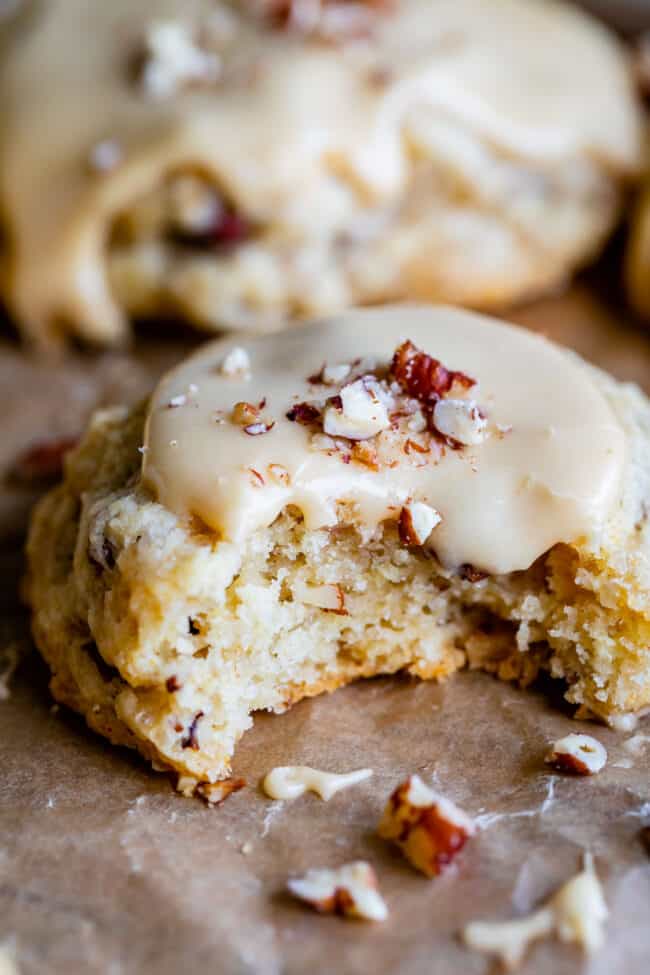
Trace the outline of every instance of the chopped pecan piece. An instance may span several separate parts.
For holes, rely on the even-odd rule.
[[[324,611],[334,613],[338,615],[349,615],[345,600],[345,593],[342,587],[336,583],[326,583],[318,585],[309,585],[298,581],[293,586],[294,597],[304,604],[316,607]]]
[[[379,835],[394,842],[416,868],[430,877],[437,875],[449,865],[475,831],[475,826],[471,818],[449,800],[429,789],[417,775],[412,775],[395,790],[390,797],[378,828]]]
[[[206,782],[202,782],[197,785],[195,790],[196,794],[202,798],[211,806],[215,806],[220,804],[231,795],[245,787],[246,783],[245,779],[241,778],[231,778],[212,783]]]
[[[419,502],[413,502],[402,507],[400,514],[398,527],[400,539],[404,545],[415,546],[423,545],[429,537],[434,528],[442,521],[442,517],[437,510],[426,504]]]
[[[248,402],[241,401],[234,404],[231,416],[233,423],[245,427],[251,424],[258,422],[260,418],[260,411],[258,407],[253,404]]]
[[[438,360],[425,353],[408,340],[400,345],[394,354],[390,369],[390,377],[398,383],[408,395],[430,406],[450,391],[455,384],[467,389],[476,385],[476,381],[462,372],[449,370]]]
[[[439,400],[434,407],[432,417],[434,429],[454,445],[459,444],[463,446],[476,445],[480,443],[485,439],[487,432],[487,420],[480,408],[474,401],[448,398]]]
[[[290,892],[296,897],[308,903],[320,913],[335,913],[340,915],[374,921],[384,921],[388,916],[388,911],[385,903],[379,892],[375,873],[371,865],[363,861],[357,861],[335,869],[311,869],[303,877],[290,880],[287,885]]]
[[[337,42],[347,39],[363,38],[371,34],[377,17],[393,10],[395,6],[393,0],[265,0],[269,19],[276,27],[308,36],[313,36],[329,42]]]
[[[244,433],[250,436],[256,436],[269,433],[276,423],[274,421],[266,422],[258,421],[244,427]]]
[[[323,429],[327,435],[344,437],[356,441],[370,439],[391,425],[386,407],[371,386],[359,379],[342,387],[339,396],[331,399],[326,406],[323,418]]]
[[[320,418],[321,414],[319,409],[313,405],[306,402],[301,402],[293,406],[286,414],[287,419],[293,422],[297,422],[303,425],[309,425],[317,422]]]
[[[577,733],[571,733],[555,742],[545,759],[546,763],[552,765],[556,770],[584,776],[595,774],[605,766],[607,759],[607,752],[604,746],[596,739],[591,736]]]
[[[184,750],[189,748],[196,751],[200,749],[198,738],[198,725],[200,721],[204,716],[204,712],[200,709],[195,715],[188,728],[187,734],[181,741],[181,746]]]
[[[478,569],[470,563],[463,563],[459,569],[459,574],[461,578],[472,583],[477,583],[484,580],[488,577],[488,573]]]

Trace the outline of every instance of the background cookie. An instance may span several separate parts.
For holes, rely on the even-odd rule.
[[[555,286],[597,251],[618,214],[621,180],[639,164],[639,120],[624,55],[606,29],[564,4],[534,0],[417,0],[361,5],[181,4],[159,0],[134,5],[126,0],[89,6],[81,0],[55,0],[18,14],[2,67],[3,156],[0,165],[0,200],[7,231],[3,294],[20,327],[35,340],[68,332],[105,344],[125,337],[130,318],[171,316],[204,328],[275,328],[288,318],[327,313],[345,306],[406,296],[494,307]]]

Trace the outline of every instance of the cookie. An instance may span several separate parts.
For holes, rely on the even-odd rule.
[[[81,0],[54,0],[18,21],[2,63],[3,154],[0,163],[0,205],[7,243],[3,283],[5,301],[25,333],[38,342],[69,333],[100,344],[123,340],[133,319],[165,316],[208,330],[277,328],[290,320],[331,313],[345,307],[407,297],[493,308],[555,287],[597,251],[618,216],[622,182],[639,166],[640,120],[623,51],[606,29],[566,4],[526,0],[369,0],[364,4],[316,0],[234,3],[115,0],[90,7]]]
[[[543,669],[566,682],[568,700],[610,722],[650,705],[648,529],[650,405],[636,386],[623,385],[542,337],[482,316],[449,308],[396,306],[362,310],[273,337],[211,342],[164,378],[146,405],[97,413],[80,447],[67,458],[65,480],[43,499],[35,511],[28,544],[29,586],[35,640],[52,670],[52,692],[113,742],[135,746],[158,766],[174,770],[191,785],[227,777],[236,743],[260,709],[281,712],[303,697],[328,691],[360,677],[399,671],[438,680],[467,665],[527,684]]]

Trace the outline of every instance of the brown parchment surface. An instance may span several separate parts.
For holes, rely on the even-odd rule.
[[[26,618],[17,595],[25,517],[36,492],[5,483],[0,490],[0,647],[15,641],[27,652],[0,707],[0,939],[13,943],[21,973],[129,975],[133,973],[255,975],[337,973],[390,975],[477,975],[495,970],[491,962],[464,949],[457,936],[464,923],[475,918],[504,918],[524,913],[578,870],[583,849],[593,851],[611,912],[605,949],[588,962],[575,949],[549,941],[535,946],[521,970],[529,975],[647,975],[650,971],[650,863],[638,839],[639,828],[650,819],[650,740],[635,756],[624,746],[629,734],[573,722],[559,695],[544,688],[523,692],[480,674],[461,674],[442,687],[399,678],[368,681],[297,706],[284,716],[261,715],[238,749],[233,769],[249,783],[217,809],[174,795],[166,779],[125,750],[113,749],[64,709],[52,712],[45,667],[29,646]],[[1,434],[0,469],[6,472],[17,454],[34,439],[75,432],[95,403],[135,400],[145,393],[161,370],[180,356],[189,343],[139,340],[132,355],[77,356],[60,363],[36,363],[8,339],[0,341]],[[375,836],[374,828],[388,792],[406,774],[415,771],[481,819],[483,828],[448,875],[430,882]],[[620,376],[650,388],[650,342],[642,331],[623,325],[585,287],[509,316],[542,330]],[[287,877],[315,866],[336,865],[356,857],[374,864],[391,913],[388,922],[377,926],[318,916],[282,893]],[[259,779],[276,764],[308,764],[336,772],[371,766],[374,778],[325,802],[312,795],[287,803],[270,801],[259,792]],[[576,780],[551,774],[541,761],[550,740],[581,727],[598,735],[610,752],[608,768],[592,779]],[[650,734],[649,720],[637,730]]]

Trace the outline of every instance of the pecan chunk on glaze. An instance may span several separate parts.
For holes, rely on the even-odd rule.
[[[426,405],[433,405],[450,391],[455,384],[465,389],[469,389],[476,385],[476,380],[459,371],[449,370],[438,360],[424,352],[416,346],[410,340],[406,340],[395,350],[390,369],[389,377],[397,382],[408,395]]]

